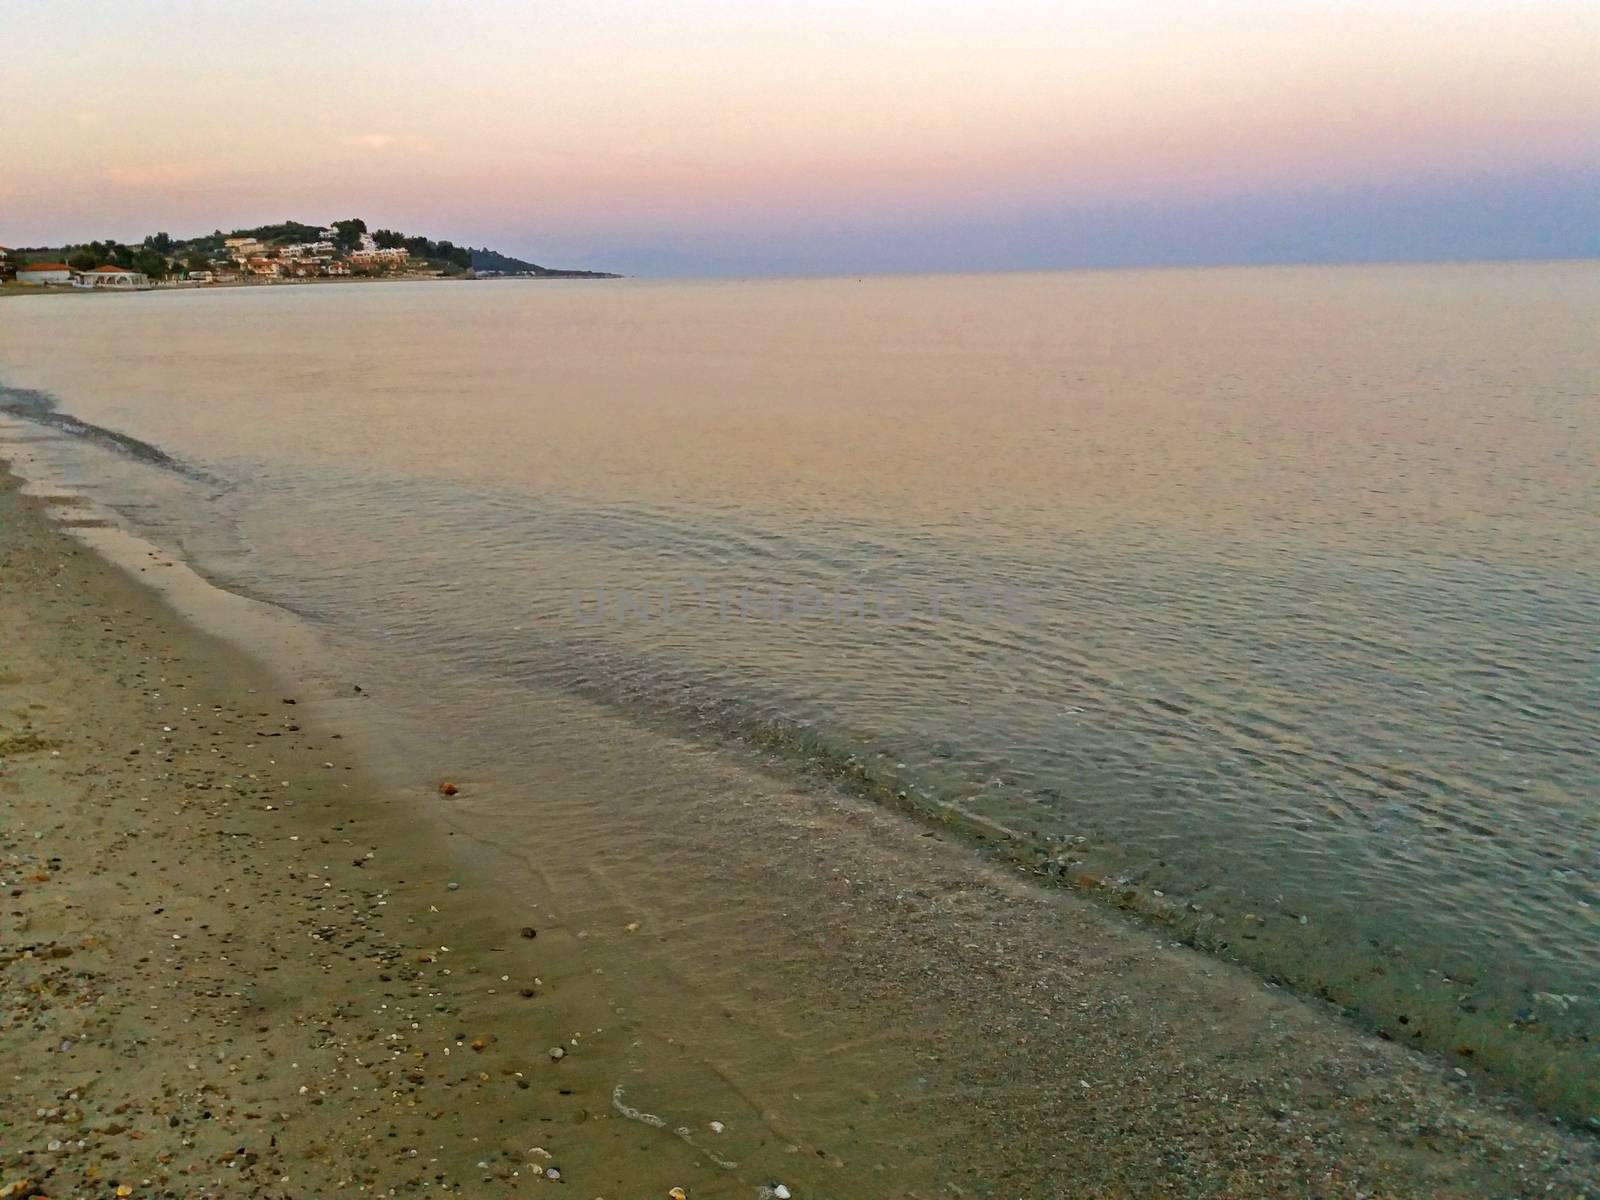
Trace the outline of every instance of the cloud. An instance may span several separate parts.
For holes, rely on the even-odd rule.
[[[345,139],[347,145],[376,152],[384,152],[392,149],[425,152],[431,149],[431,143],[425,139],[410,135],[399,135],[376,132]]]

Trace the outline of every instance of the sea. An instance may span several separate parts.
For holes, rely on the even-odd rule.
[[[396,776],[424,793],[441,769],[474,783],[471,815],[574,906],[583,892],[713,891],[620,850],[619,830],[672,828],[726,761],[893,809],[1041,889],[1068,889],[1451,1064],[1462,1056],[1552,1113],[1580,1120],[1600,1112],[1600,263],[1575,262],[706,281],[497,281],[278,286],[0,302],[0,409],[38,431],[57,475],[213,581],[314,631],[329,692],[361,688]]]

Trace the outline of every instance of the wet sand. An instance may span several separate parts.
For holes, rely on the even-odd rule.
[[[1043,892],[894,816],[822,791],[772,793],[684,813],[657,883],[679,877],[677,894],[636,915],[567,893],[553,906],[509,885],[487,822],[475,838],[472,796],[440,797],[431,778],[398,790],[360,763],[320,680],[321,700],[177,618],[154,592],[55,527],[9,480],[0,495],[0,1045],[0,1195],[321,1196],[335,1194],[632,1197],[755,1197],[779,1181],[797,1197],[1332,1196],[1585,1196],[1600,1178],[1598,1146],[1494,1095],[1472,1070],[1381,1041],[1232,967],[1172,945],[1077,896]],[[591,853],[553,801],[548,859]],[[680,1081],[678,1110],[659,1110],[629,1089],[642,1076]],[[745,1100],[714,1129],[701,1095]],[[766,1062],[737,1056],[762,1043]]]

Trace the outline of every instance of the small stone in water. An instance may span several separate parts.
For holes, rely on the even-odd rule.
[[[550,1048],[549,1053],[550,1058],[554,1061],[558,1061],[564,1057],[567,1052],[561,1047],[558,1046]]]
[[[772,1186],[772,1193],[776,1200],[790,1200],[791,1194],[790,1190],[784,1185],[780,1183]]]

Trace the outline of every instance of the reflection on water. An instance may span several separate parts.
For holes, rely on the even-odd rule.
[[[67,411],[152,444],[224,482],[179,505],[152,490],[138,518],[182,541],[202,566],[300,613],[410,677],[492,681],[464,736],[515,762],[533,693],[576,691],[652,720],[779,749],[804,769],[987,836],[1001,854],[1092,890],[1279,979],[1353,1007],[1393,1033],[1500,1068],[1564,1112],[1595,1110],[1600,962],[1600,682],[1593,642],[1599,622],[1600,268],[1574,265],[1097,274],[761,283],[274,289],[9,305],[0,339],[4,382],[49,391]]]

